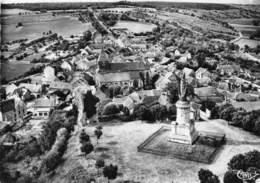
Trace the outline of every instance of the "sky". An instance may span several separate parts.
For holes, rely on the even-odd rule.
[[[163,1],[180,2],[190,2],[207,3],[215,3],[232,4],[260,4],[260,0],[127,0],[130,1]],[[98,2],[99,0],[0,0],[0,2],[2,1],[4,4],[9,3],[29,3],[46,2]],[[106,2],[114,2],[119,0],[101,0],[99,1]]]

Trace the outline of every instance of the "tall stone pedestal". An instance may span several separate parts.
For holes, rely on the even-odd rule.
[[[190,120],[190,105],[188,101],[183,101],[179,100],[176,104],[177,110],[177,116],[176,121],[172,122],[171,126],[172,124],[171,134],[169,138],[169,141],[187,144],[193,144],[196,140],[198,137],[198,133],[195,128],[194,123],[194,122]]]

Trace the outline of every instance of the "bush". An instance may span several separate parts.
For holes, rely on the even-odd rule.
[[[120,111],[117,105],[118,104],[112,103],[108,103],[110,104],[107,104],[104,108],[102,115],[107,115],[118,114]]]
[[[220,182],[217,176],[213,174],[210,170],[200,169],[198,173],[198,178],[199,176],[200,183],[220,183]]]
[[[231,171],[227,171],[224,176],[223,181],[225,183],[243,183],[243,181],[237,177],[236,173],[235,173]]]
[[[47,173],[55,169],[62,161],[62,157],[64,152],[65,152],[67,143],[68,134],[68,130],[66,128],[62,128],[57,131],[57,135],[56,140],[50,151],[49,151],[47,155],[42,162],[42,167],[43,171],[47,172]]]
[[[81,144],[85,143],[90,142],[90,138],[88,134],[85,134],[87,133],[83,130],[85,129],[83,129],[80,134],[80,135],[79,139],[80,137],[80,142]]]
[[[238,154],[236,155],[229,161],[228,166],[230,169],[235,170],[239,170],[241,169],[245,171],[247,169],[246,164],[246,159],[244,155],[242,154]]]
[[[118,167],[115,165],[110,164],[109,166],[105,166],[103,170],[103,174],[105,178],[106,177],[109,179],[107,180],[115,179],[117,176]]]
[[[85,153],[85,155],[89,154],[94,150],[94,146],[89,142],[85,142],[87,143],[83,143],[81,147],[81,152]]]
[[[59,152],[55,151],[50,151],[44,159],[43,158],[42,165],[42,170],[47,173],[48,173],[56,168],[62,161],[62,156]]]
[[[255,124],[254,121],[254,116],[251,114],[246,114],[245,116],[244,114],[242,121],[242,125],[243,129],[249,131],[253,132]]]
[[[95,165],[98,169],[104,167],[105,165],[105,161],[102,159],[97,159]]]
[[[251,151],[247,153],[245,153],[245,158],[246,166],[247,168],[254,167],[260,169],[260,152],[255,150],[254,150],[252,151]]]

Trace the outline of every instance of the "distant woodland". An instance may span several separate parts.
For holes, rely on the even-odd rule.
[[[148,1],[138,2],[130,2],[120,1],[118,2],[113,2],[115,3],[107,2],[90,2],[66,3],[28,3],[20,4],[22,3],[12,4],[2,4],[2,8],[6,9],[19,8],[37,11],[42,10],[55,10],[59,9],[59,10],[80,9],[85,9],[89,7],[90,6],[96,8],[108,8],[113,7],[116,5],[128,5],[142,7],[158,8],[169,7],[176,8],[189,9],[193,9],[218,10],[237,9],[234,6],[225,4],[202,3],[192,3],[170,2],[162,2],[156,1],[152,2]]]

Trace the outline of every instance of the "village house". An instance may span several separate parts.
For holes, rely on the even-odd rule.
[[[156,82],[155,83],[156,90],[157,89],[162,91],[167,87],[168,83],[172,82],[176,82],[177,83],[176,77],[172,72],[168,72],[165,76],[161,75],[160,76]]]
[[[220,103],[224,101],[224,95],[219,92],[216,88],[211,86],[207,86],[207,87],[194,88],[194,92],[198,98],[198,99],[202,101],[209,100],[213,101],[217,103]]]
[[[63,61],[61,65],[61,68],[65,70],[71,71],[72,69],[72,67],[70,63],[66,61]]]
[[[239,73],[241,70],[240,66],[235,64],[229,64],[227,65],[218,65],[216,70],[222,75],[226,75],[230,76],[235,73]]]
[[[39,98],[42,94],[42,85],[38,84],[37,84],[21,83],[19,86],[19,88],[25,88],[29,90],[36,98]]]
[[[14,97],[15,103],[15,118],[16,122],[18,122],[22,123],[26,114],[27,110],[26,112],[26,106],[22,99],[20,97],[16,96]]]
[[[205,77],[206,77],[210,78],[211,74],[206,68],[199,67],[201,68],[197,69],[197,72],[196,70],[195,75],[197,79],[201,79]]]
[[[110,85],[119,86],[134,86],[134,83],[140,88],[143,84],[141,76],[142,74],[144,78],[148,73],[150,76],[150,67],[149,65],[142,62],[130,62],[112,63],[105,52],[102,51],[99,57],[98,62],[98,68],[96,72],[96,76],[95,77],[97,85],[100,87],[103,85],[106,86],[112,86]]]
[[[15,100],[13,99],[7,99],[9,100],[4,100],[0,102],[0,121],[5,122],[12,122],[16,121],[16,119],[15,114],[16,116],[15,109]]]
[[[54,68],[50,66],[47,66],[44,68],[42,81],[46,83],[48,83],[53,82],[56,78],[55,74],[55,70]]]
[[[41,98],[36,100],[32,109],[28,110],[29,111],[33,113],[33,118],[38,119],[48,119],[50,112],[54,107],[55,105],[55,101],[50,99],[46,97],[47,98]]]
[[[72,91],[72,85],[70,83],[59,81],[55,81],[51,83],[50,82],[49,88],[49,92],[55,91],[58,90],[68,90]]]

